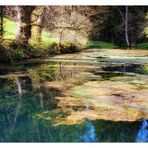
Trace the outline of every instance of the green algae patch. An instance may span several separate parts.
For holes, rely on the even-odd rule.
[[[74,54],[70,54],[58,55],[53,57],[49,59],[44,60],[47,61],[61,62],[68,63],[82,63],[87,64],[85,63],[94,64],[102,62],[111,63],[109,62],[116,63],[148,63],[148,51],[144,50],[137,50],[131,49],[133,50],[109,49],[88,49],[78,53]]]
[[[144,64],[146,65],[143,65],[143,69],[144,73],[148,75],[148,64]]]
[[[146,118],[148,117],[148,106],[145,104],[148,104],[148,93],[147,89],[142,89],[138,90],[137,88],[138,87],[133,84],[129,84],[128,82],[123,82],[103,81],[97,82],[99,81],[94,81],[92,82],[88,82],[81,86],[77,86],[73,88],[72,88],[70,93],[74,95],[72,96],[78,97],[86,101],[87,102],[91,103],[94,109],[92,110],[95,112],[96,116],[97,119],[101,119],[119,121],[133,121],[141,119]]]

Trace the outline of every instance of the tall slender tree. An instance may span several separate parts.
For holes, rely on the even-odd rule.
[[[129,42],[128,29],[128,6],[125,6],[125,23],[124,21],[125,25],[125,36],[128,49],[130,45]]]
[[[124,14],[118,7],[116,7],[120,14],[123,22],[124,24],[125,35],[126,45],[127,43],[127,47],[128,49],[130,45],[129,41],[129,38],[128,33],[129,35],[128,30],[128,25],[129,27],[128,22],[128,6],[125,6],[125,17]]]

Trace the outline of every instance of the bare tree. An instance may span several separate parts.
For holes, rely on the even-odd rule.
[[[38,30],[38,36],[41,32],[42,27],[43,28],[51,32],[51,36],[55,37],[59,39],[59,44],[62,44],[62,42],[66,42],[77,43],[82,45],[86,45],[88,38],[92,38],[92,36],[99,36],[99,32],[104,25],[103,26],[104,21],[107,17],[108,7],[103,6],[99,7],[89,6],[44,6],[44,9],[41,15],[38,15],[34,10],[32,14],[36,13],[34,18],[39,18],[32,25],[39,29],[35,29],[36,31]]]
[[[114,7],[117,8],[117,9],[119,12],[122,18],[123,23],[124,23],[125,37],[126,42],[128,49],[130,45],[129,41],[128,30],[128,6],[125,6],[125,18],[123,13],[118,7]]]
[[[126,8],[125,13],[125,36],[128,49],[130,45],[129,44],[128,30],[128,6],[125,6],[125,10]]]
[[[47,6],[46,14],[44,16],[44,21],[48,23],[44,23],[43,21],[44,26],[49,29],[49,31],[53,33],[53,36],[59,39],[59,44],[61,44],[65,42],[69,42],[77,44],[82,45],[86,44],[89,34],[89,33],[92,28],[92,24],[88,17],[80,12],[78,6],[62,6],[58,7],[54,6]],[[45,20],[50,20],[50,22],[48,21]]]

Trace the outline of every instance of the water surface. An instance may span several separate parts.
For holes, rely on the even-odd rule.
[[[75,63],[73,58],[71,62],[64,60],[60,61],[56,60],[35,64],[22,64],[17,66],[3,67],[0,68],[0,141],[3,142],[147,142],[148,140],[147,106],[143,103],[138,108],[134,103],[134,106],[130,106],[125,100],[124,106],[120,106],[120,102],[108,102],[106,97],[105,101],[100,97],[100,98],[92,92],[87,94],[85,84],[88,89],[90,84],[94,84],[91,88],[95,89],[99,91],[100,86],[94,85],[97,83],[103,83],[107,87],[113,83],[125,82],[127,84],[136,86],[137,97],[142,89],[146,94],[147,86],[147,64],[143,63],[121,63],[109,62],[100,64],[101,61],[96,62],[98,59],[103,60],[97,57],[90,62],[82,59],[76,61]],[[111,98],[122,101],[122,95],[128,92],[123,92],[122,91],[110,93],[110,97],[114,96],[117,98]],[[121,109],[129,112],[130,116],[126,117],[122,114],[116,115],[114,111]],[[110,114],[109,116],[118,116],[114,119],[109,118],[106,114]],[[98,116],[102,111],[104,118],[102,115]],[[87,54],[90,52],[88,51],[82,54]],[[123,98],[127,100],[126,95]],[[121,119],[117,117],[122,115]],[[111,113],[109,109],[113,109]],[[91,115],[86,114],[90,112]],[[104,91],[109,91],[105,89]]]

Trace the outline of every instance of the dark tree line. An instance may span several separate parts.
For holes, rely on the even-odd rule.
[[[146,26],[147,20],[146,16],[148,8],[145,6],[113,6],[115,7],[110,7],[110,12],[108,18],[105,22],[104,25],[105,25],[104,29],[101,30],[101,34],[100,38],[101,40],[110,41],[116,43],[117,43],[122,46],[133,47],[134,47],[135,43],[140,41],[145,41],[146,37],[145,38],[144,30]]]

